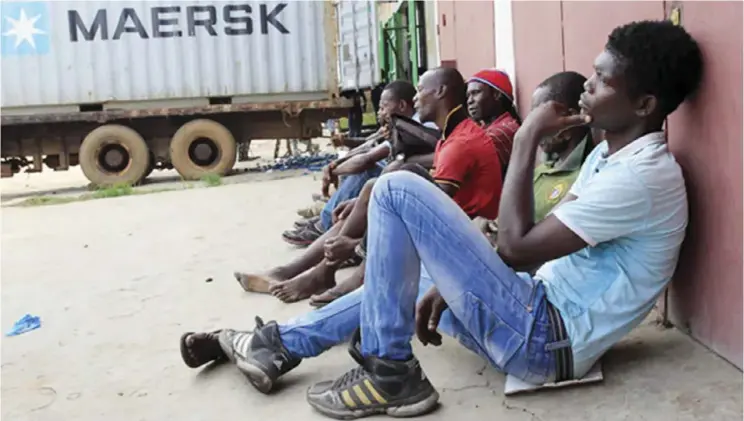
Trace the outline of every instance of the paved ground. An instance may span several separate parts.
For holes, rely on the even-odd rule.
[[[181,332],[222,327],[250,327],[255,314],[281,320],[309,309],[306,303],[284,305],[270,297],[245,294],[231,278],[233,269],[262,269],[290,258],[298,252],[282,243],[277,234],[294,220],[294,209],[307,203],[317,184],[311,176],[31,208],[2,208],[2,330],[7,331],[15,320],[27,312],[42,316],[43,328],[18,337],[2,339],[2,418],[9,420],[138,421],[240,419],[263,420],[321,420],[304,402],[304,390],[310,383],[339,375],[353,364],[343,349],[336,349],[315,360],[305,362],[286,378],[286,388],[271,398],[257,394],[233,367],[225,366],[202,372],[187,369],[180,360],[177,343]],[[415,348],[425,368],[442,395],[442,408],[428,419],[493,420],[742,420],[742,373],[675,330],[661,330],[649,320],[606,357],[604,384],[509,398],[502,395],[504,377],[450,341],[439,349]]]
[[[32,197],[44,196],[52,198],[57,197],[77,197],[91,193],[90,184],[83,174],[79,165],[64,171],[56,172],[46,167],[40,173],[20,173],[8,178],[0,179],[0,197],[3,206],[12,206],[23,202]],[[256,167],[269,165],[274,163],[274,155],[275,140],[254,140],[251,146],[251,154],[254,159],[250,161],[237,163],[234,168],[234,174],[221,180],[222,184],[232,184],[280,179],[306,174],[308,171],[298,170],[259,172],[255,172]],[[171,190],[180,190],[206,185],[200,181],[184,181],[175,170],[155,170],[146,180],[144,184],[136,188],[140,192]],[[336,152],[327,139],[317,139],[313,142],[321,152],[328,153]],[[280,156],[284,156],[288,152],[283,145],[280,149]],[[300,146],[299,152],[305,151],[304,147]]]

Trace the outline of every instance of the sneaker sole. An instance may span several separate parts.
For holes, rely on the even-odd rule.
[[[311,401],[307,401],[314,409],[323,415],[334,419],[343,420],[352,420],[377,415],[387,415],[394,418],[410,418],[428,414],[437,408],[439,404],[439,394],[435,390],[432,394],[421,400],[411,404],[388,407],[380,407],[360,409],[355,410],[351,409],[337,410],[317,405]]]
[[[274,383],[271,379],[262,369],[260,365],[253,361],[238,359],[236,363],[237,368],[246,376],[251,384],[260,392],[264,394],[269,394],[273,388]]]
[[[232,345],[229,341],[229,336],[220,333],[219,340],[220,345],[230,361],[235,364],[240,371],[244,374],[252,385],[260,392],[264,394],[269,394],[273,387],[273,382],[269,376],[264,371],[259,363],[253,360],[245,360],[241,358],[236,358],[232,349]]]

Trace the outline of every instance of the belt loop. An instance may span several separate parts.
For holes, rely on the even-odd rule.
[[[569,339],[565,339],[545,344],[545,350],[548,351],[553,351],[568,348],[570,348],[571,344]]]

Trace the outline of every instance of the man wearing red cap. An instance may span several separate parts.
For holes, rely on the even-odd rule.
[[[521,119],[514,105],[513,87],[508,74],[500,70],[494,69],[485,69],[478,72],[468,80],[467,93],[467,106],[471,118],[481,123],[486,131],[493,140],[497,148],[504,175],[510,158],[514,135],[521,125]]]

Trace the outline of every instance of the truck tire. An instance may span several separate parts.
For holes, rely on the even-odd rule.
[[[222,125],[212,120],[204,119],[199,119],[188,122],[178,129],[170,143],[170,156],[173,166],[184,179],[199,179],[205,175],[209,174],[226,175],[231,171],[236,161],[237,147],[236,141],[230,131]]]
[[[117,184],[125,184],[134,185],[140,182],[148,169],[150,151],[144,139],[134,130],[126,126],[111,124],[93,129],[84,139],[79,150],[79,162],[83,172],[90,182],[98,186],[109,186]]]

